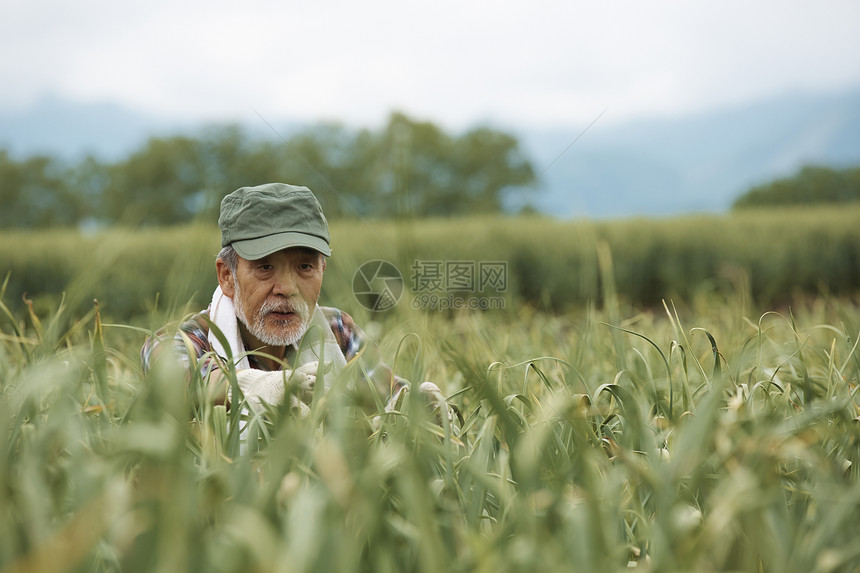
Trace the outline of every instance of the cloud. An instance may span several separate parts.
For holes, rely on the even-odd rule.
[[[325,0],[312,3],[245,2],[240,9],[235,3],[191,1],[111,2],[104,1],[12,0],[0,28],[0,49],[15,56],[0,60],[0,107],[20,106],[47,92],[81,100],[114,100],[148,111],[181,118],[240,119],[258,112],[272,118],[337,119],[357,123],[379,121],[393,108],[454,125],[489,119],[511,123],[574,124],[588,121],[609,105],[612,117],[691,110],[768,95],[787,89],[837,89],[860,83],[860,65],[852,55],[860,52],[860,4],[850,0],[814,4],[803,0],[748,2],[623,1],[610,3],[586,3],[540,0],[529,2],[453,2],[416,3],[375,0],[361,3]]]

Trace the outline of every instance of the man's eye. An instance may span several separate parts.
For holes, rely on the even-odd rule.
[[[262,264],[258,266],[259,269],[264,270],[270,270],[273,268],[272,265],[268,264]]]

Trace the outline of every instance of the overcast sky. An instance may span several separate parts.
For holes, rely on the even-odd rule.
[[[604,122],[640,115],[685,112],[798,90],[832,91],[860,86],[860,3],[856,0],[673,1],[643,0],[568,3],[560,0],[411,2],[406,0],[238,2],[158,0],[0,0],[0,110],[21,109],[46,94],[84,101],[113,101],[141,110],[188,120],[239,120],[256,116],[307,121],[326,119],[361,125],[379,123],[393,108],[455,128],[488,120],[509,124],[578,125],[608,109]]]

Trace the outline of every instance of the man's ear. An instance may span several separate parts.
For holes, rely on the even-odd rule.
[[[222,291],[227,297],[231,298],[235,295],[234,278],[233,273],[224,261],[219,258],[216,262],[216,269],[218,281]]]
[[[322,270],[325,271],[327,260],[325,256],[322,256]]]

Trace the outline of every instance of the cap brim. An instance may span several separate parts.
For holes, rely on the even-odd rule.
[[[317,251],[326,256],[331,256],[331,251],[327,242],[318,236],[295,232],[285,232],[252,239],[234,241],[232,245],[238,254],[246,260],[256,260],[281,250],[292,247],[306,247]]]

